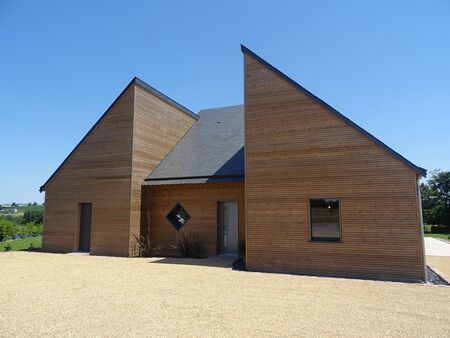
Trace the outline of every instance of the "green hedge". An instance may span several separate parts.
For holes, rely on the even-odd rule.
[[[13,239],[21,238],[34,237],[42,234],[42,229],[43,227],[41,223],[30,222],[23,224],[18,224],[11,220],[7,219],[0,218],[0,242]]]

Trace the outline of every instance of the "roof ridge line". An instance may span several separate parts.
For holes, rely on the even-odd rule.
[[[169,104],[182,111],[188,115],[196,119],[198,119],[198,115],[192,111],[166,95],[157,89],[147,83],[136,76],[135,76],[132,81],[144,89],[145,89],[159,98]]]

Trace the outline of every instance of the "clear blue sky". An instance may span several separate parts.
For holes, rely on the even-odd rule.
[[[44,197],[37,189],[52,173],[133,77],[137,76],[195,112],[203,108],[243,103],[241,42],[417,165],[430,169],[450,170],[450,0],[416,1],[165,1],[38,1],[0,0],[0,114],[1,131],[0,202],[42,202]]]

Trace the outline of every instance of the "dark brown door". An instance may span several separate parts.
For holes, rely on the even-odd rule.
[[[219,244],[219,253],[224,254],[238,254],[238,202],[220,202],[219,205],[218,215],[219,219],[218,220],[219,230],[218,232],[219,236],[218,240]]]
[[[80,203],[80,224],[79,247],[79,251],[86,252],[90,252],[90,245],[91,229],[92,207],[92,203]]]

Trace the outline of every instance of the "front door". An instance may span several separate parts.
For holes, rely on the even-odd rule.
[[[80,203],[80,220],[79,231],[80,229],[79,238],[79,251],[84,252],[90,252],[90,245],[91,229],[92,207],[92,203]]]
[[[238,206],[237,202],[220,202],[218,216],[219,214],[219,249],[220,253],[229,254],[238,254]]]

